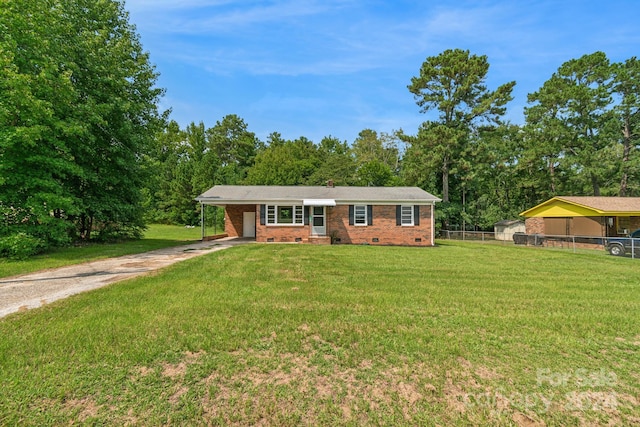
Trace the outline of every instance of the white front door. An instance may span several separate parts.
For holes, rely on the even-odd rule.
[[[243,212],[243,237],[251,237],[256,238],[256,212]]]
[[[322,236],[326,235],[326,212],[324,206],[311,206],[311,234],[314,235]]]

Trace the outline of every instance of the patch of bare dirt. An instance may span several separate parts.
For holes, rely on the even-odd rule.
[[[474,369],[474,371],[476,375],[482,379],[487,380],[494,380],[502,378],[502,375],[498,374],[496,371],[484,366],[480,366]]]
[[[519,412],[515,412],[512,417],[513,422],[520,427],[542,427],[546,425],[543,421],[538,421],[527,415],[523,413]]]
[[[460,386],[458,382],[454,382],[450,375],[447,375],[446,382],[444,388],[444,398],[448,407],[452,410],[459,413],[465,413],[467,406],[467,391]]]
[[[149,374],[154,370],[150,368],[145,366],[142,366],[137,369],[137,373],[138,375],[143,377]]]
[[[187,368],[187,363],[181,362],[177,364],[172,364],[166,363],[162,365],[163,367],[162,375],[166,377],[174,378],[184,376]]]
[[[290,410],[305,412],[305,423],[313,424],[320,410],[328,404],[339,409],[345,422],[367,423],[367,410],[391,412],[400,408],[406,420],[411,420],[422,405],[426,404],[425,396],[433,397],[433,386],[423,387],[421,379],[430,374],[426,366],[409,366],[372,372],[373,362],[365,359],[356,367],[342,367],[334,354],[328,360],[321,351],[336,352],[340,350],[335,344],[328,342],[318,335],[307,337],[306,353],[302,355],[287,353],[276,355],[272,350],[239,352],[233,352],[240,364],[247,368],[231,374],[213,372],[205,381],[208,392],[202,403],[209,419],[220,419],[239,410],[251,409],[251,419],[265,420],[266,424],[274,424]],[[279,361],[267,370],[246,362],[250,359]],[[283,407],[279,399],[274,406],[273,395],[287,396]],[[329,365],[316,366],[317,360],[327,360]],[[307,331],[308,325],[302,325],[299,329]],[[363,371],[369,371],[369,375],[361,375]]]
[[[173,405],[177,404],[182,396],[188,392],[189,390],[187,387],[181,386],[169,397],[169,402]]]
[[[185,352],[184,357],[182,361],[176,364],[165,363],[161,365],[163,369],[162,374],[163,376],[173,378],[173,379],[184,376],[189,365],[197,362],[198,360],[204,353],[203,351],[194,353],[192,352]]]
[[[303,332],[308,332],[312,329],[305,323],[298,327],[298,331],[299,330]]]
[[[100,406],[96,404],[96,402],[91,399],[87,397],[82,399],[72,399],[65,402],[64,408],[69,411],[78,411],[77,419],[82,422],[89,418],[93,418],[97,416],[99,412]]]

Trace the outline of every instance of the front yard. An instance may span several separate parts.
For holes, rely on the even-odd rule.
[[[516,247],[444,241],[437,248],[281,245],[247,245],[189,260],[154,275],[122,283],[0,320],[0,425],[106,424],[111,425],[380,425],[566,425],[599,424],[627,425],[640,423],[640,329],[640,274],[635,261],[594,254],[576,254]]]

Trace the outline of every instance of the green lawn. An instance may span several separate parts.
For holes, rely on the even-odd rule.
[[[22,261],[8,260],[0,258],[0,278],[16,275],[29,273],[50,268],[56,268],[74,264],[112,257],[134,254],[193,242],[201,238],[201,228],[187,228],[183,226],[161,225],[150,225],[146,231],[143,239],[128,241],[120,243],[80,245],[57,249],[41,255]]]
[[[627,425],[640,423],[640,271],[638,261],[608,256],[461,242],[443,242],[435,248],[285,245],[246,245],[187,260],[157,274],[117,284],[0,320],[0,425],[319,425]]]

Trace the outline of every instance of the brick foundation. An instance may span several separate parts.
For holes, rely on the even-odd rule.
[[[311,234],[309,225],[299,226],[288,226],[260,225],[258,216],[257,220],[256,231],[256,241],[261,242],[307,243]]]

